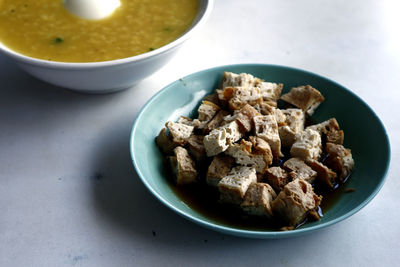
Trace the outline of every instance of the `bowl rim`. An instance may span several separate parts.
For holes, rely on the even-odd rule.
[[[152,51],[147,52],[134,56],[118,59],[95,62],[71,62],[51,61],[27,56],[13,50],[0,42],[0,50],[5,54],[26,64],[36,65],[38,66],[65,69],[86,69],[99,68],[117,65],[121,65],[135,62],[147,59],[164,53],[186,41],[188,39],[204,24],[210,15],[213,7],[214,0],[198,0],[199,8],[204,7],[199,9],[197,14],[191,26],[181,35],[173,41]],[[203,6],[199,5],[204,2]]]
[[[255,238],[271,239],[278,238],[294,237],[306,234],[332,225],[352,216],[368,204],[378,193],[385,182],[389,168],[391,159],[391,155],[390,140],[384,125],[377,115],[367,103],[360,98],[357,94],[336,82],[330,79],[315,73],[305,70],[293,67],[272,64],[254,63],[244,63],[238,64],[223,65],[205,69],[192,73],[172,82],[160,90],[148,100],[140,110],[131,129],[130,142],[130,155],[135,169],[139,177],[145,186],[158,200],[181,216],[186,218],[200,225],[213,230],[237,236]],[[182,80],[189,79],[200,74],[220,70],[238,67],[244,68],[252,66],[272,68],[277,68],[301,72],[324,80],[348,92],[365,106],[375,118],[382,129],[384,134],[388,160],[385,165],[381,180],[371,194],[358,205],[345,214],[324,223],[304,228],[295,229],[290,231],[262,231],[242,229],[226,226],[197,218],[177,208],[171,204],[153,189],[147,181],[138,164],[135,158],[134,145],[135,144],[134,137],[136,133],[138,123],[142,120],[142,116],[149,107],[153,101],[159,97],[170,88]]]

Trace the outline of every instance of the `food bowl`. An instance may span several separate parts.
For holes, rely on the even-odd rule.
[[[201,71],[178,80],[164,88],[148,101],[139,114],[132,128],[130,144],[131,157],[138,175],[149,191],[165,205],[180,215],[200,225],[210,229],[229,234],[254,238],[275,238],[290,237],[312,232],[336,223],[349,217],[365,206],[378,192],[383,185],[390,160],[390,147],[388,138],[383,125],[377,116],[365,102],[351,91],[328,79],[306,71],[282,66],[255,64],[243,64],[218,67]],[[344,146],[351,148],[352,154],[355,161],[355,168],[350,178],[342,187],[350,189],[355,192],[343,193],[328,210],[324,210],[324,216],[318,221],[307,223],[292,231],[284,231],[254,230],[236,226],[216,220],[193,208],[176,194],[164,171],[162,155],[155,143],[155,138],[167,120],[176,121],[180,115],[191,116],[202,98],[215,90],[218,86],[224,71],[230,71],[236,73],[246,72],[268,81],[283,83],[284,87],[283,92],[287,92],[291,87],[300,85],[309,84],[318,89],[325,96],[325,100],[312,116],[318,123],[335,116],[345,134]]]
[[[135,56],[121,59],[108,61],[87,63],[71,63],[50,61],[29,57],[16,52],[8,48],[0,42],[0,51],[14,59],[17,64],[28,73],[37,78],[52,84],[74,90],[89,93],[106,93],[120,90],[128,88],[155,72],[168,62],[185,40],[192,36],[205,21],[211,12],[213,0],[199,0],[198,11],[196,16],[191,26],[186,32],[177,39],[166,45],[149,52]]]

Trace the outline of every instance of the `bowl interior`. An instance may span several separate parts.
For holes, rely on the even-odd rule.
[[[181,215],[195,222],[212,229],[223,232],[241,236],[264,238],[272,238],[298,235],[330,225],[346,218],[356,212],[368,203],[377,193],[383,184],[390,160],[390,150],[388,138],[381,122],[367,104],[349,90],[330,80],[312,73],[292,68],[280,66],[256,64],[223,66],[202,71],[183,78],[167,86],[152,98],[143,108],[136,120],[132,130],[131,139],[131,154],[137,173],[149,190],[163,203]],[[354,188],[355,192],[343,194],[331,208],[324,212],[324,216],[319,221],[306,224],[295,230],[283,232],[273,231],[257,231],[246,229],[241,229],[220,222],[206,216],[193,209],[185,203],[175,194],[165,176],[164,171],[162,156],[154,141],[160,130],[168,120],[176,121],[179,115],[192,116],[202,98],[216,89],[222,77],[223,71],[246,72],[267,81],[284,83],[283,93],[288,91],[293,86],[309,84],[321,91],[326,99],[316,111],[313,117],[319,122],[335,117],[338,121],[345,134],[344,146],[351,149],[355,162],[355,169],[351,177],[344,186],[348,188]]]

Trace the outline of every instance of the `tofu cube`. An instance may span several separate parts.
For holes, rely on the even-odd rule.
[[[243,202],[243,199],[248,188],[251,184],[257,182],[256,172],[255,168],[244,166],[239,166],[233,168],[228,175],[221,179],[222,180],[218,183],[218,187],[220,194],[220,201],[224,203],[234,204],[239,205]]]
[[[322,152],[322,143],[320,134],[316,131],[311,129],[307,129],[297,134],[296,135],[296,140],[293,144],[290,150],[291,157],[297,157],[305,161],[312,160],[318,160]]]
[[[169,121],[164,125],[168,128],[168,129],[173,142],[176,143],[180,145],[185,145],[188,139],[192,133],[194,129],[194,127],[192,126],[180,123],[176,123]]]
[[[302,179],[296,179],[286,185],[284,188],[272,202],[272,207],[274,214],[280,218],[286,223],[290,226],[295,226],[303,222],[309,213],[316,210],[319,205],[321,201],[321,197],[317,196],[314,192],[311,184],[307,182]]]
[[[182,185],[196,182],[197,173],[194,160],[190,157],[188,151],[184,148],[178,145],[173,151],[175,155],[169,157],[171,169],[175,176],[175,181],[177,185]]]
[[[337,173],[339,181],[343,182],[351,173],[354,168],[354,160],[351,153],[351,150],[346,148],[341,145],[336,144],[332,143],[326,143],[325,151],[328,155],[325,161],[326,165]]]
[[[305,129],[312,129],[318,131],[322,136],[323,134],[326,138],[326,142],[328,142],[342,145],[344,140],[344,132],[341,130],[337,121],[334,117],[330,119],[321,123],[309,126]]]
[[[304,130],[305,118],[304,112],[300,109],[285,109],[287,110],[282,110],[282,112],[285,116],[285,125],[279,127],[279,134],[281,141],[281,145],[284,147],[290,148],[296,140],[296,135]]]
[[[277,122],[274,115],[262,115],[253,117],[254,125],[254,132],[256,136],[261,138],[268,142],[270,146],[275,160],[278,160],[281,155],[282,157],[281,148],[281,143],[279,135]]]
[[[261,89],[260,90],[264,103],[265,102],[272,106],[277,107],[277,103],[281,94],[283,86],[283,84],[280,84],[268,82],[262,82],[258,84],[257,83],[257,87]]]
[[[283,168],[289,172],[289,175],[292,180],[298,179],[302,179],[310,183],[310,184],[314,182],[316,177],[317,177],[317,172],[315,171],[302,160],[298,158],[292,158],[283,163]]]
[[[270,148],[267,142],[260,138],[254,138],[250,139],[254,142],[242,140],[240,144],[235,144],[230,146],[225,152],[228,156],[229,155],[235,159],[236,163],[245,166],[255,167],[257,173],[264,173],[268,169],[268,165],[272,164],[272,153]]]
[[[266,217],[271,218],[273,215],[273,213],[271,205],[272,201],[276,198],[276,194],[270,185],[265,183],[252,183],[249,187],[244,197],[244,201],[242,202],[241,207],[245,213],[252,215]]]
[[[320,92],[316,89],[309,85],[305,85],[307,86],[303,86],[291,88],[290,92],[281,96],[281,99],[293,105],[298,108],[302,109],[305,113],[311,116],[314,112],[317,107],[324,101],[324,98]]]
[[[217,187],[218,183],[222,180],[221,179],[228,175],[232,168],[234,163],[234,159],[231,157],[223,154],[219,154],[214,157],[208,169],[206,177],[206,181],[208,185]]]
[[[267,181],[277,193],[283,190],[284,186],[288,183],[289,183],[289,176],[286,170],[285,170],[278,166],[273,166],[275,167],[271,167],[266,170],[266,176],[265,176]]]
[[[322,163],[315,160],[313,160],[306,163],[309,165],[316,173],[317,171],[317,180],[327,187],[333,189],[336,183],[336,180],[337,174]]]
[[[156,138],[156,143],[161,150],[164,154],[168,154],[172,153],[173,149],[178,146],[178,144],[173,142],[170,137],[167,133],[166,128],[161,129],[161,130]]]
[[[212,130],[209,134],[205,136],[203,141],[206,152],[208,157],[216,155],[226,150],[230,145],[239,140],[242,136],[241,131],[240,133],[239,127],[236,121],[231,122],[226,124],[216,129]]]

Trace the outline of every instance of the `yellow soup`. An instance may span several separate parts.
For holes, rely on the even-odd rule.
[[[196,14],[198,5],[198,0],[121,0],[121,5],[110,17],[100,20],[88,20],[79,18],[71,14],[65,9],[61,0],[0,0],[0,41],[9,48],[25,55],[37,58],[55,61],[70,62],[92,62],[112,60],[128,57],[144,53],[160,47],[178,38],[191,24]]]

